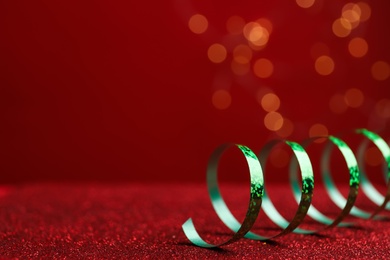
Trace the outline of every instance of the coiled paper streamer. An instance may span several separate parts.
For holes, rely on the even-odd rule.
[[[255,240],[266,240],[285,235],[291,232],[303,234],[311,234],[321,231],[298,228],[307,214],[320,223],[324,224],[324,229],[336,226],[350,226],[354,223],[341,222],[348,214],[365,219],[374,218],[384,218],[376,214],[385,209],[390,209],[390,186],[390,149],[387,143],[378,135],[366,129],[358,129],[353,132],[362,135],[367,139],[358,150],[358,160],[347,144],[339,138],[334,136],[327,136],[328,141],[321,158],[321,174],[327,192],[332,200],[341,210],[340,214],[334,219],[329,218],[319,211],[311,204],[314,186],[314,176],[311,162],[304,148],[317,139],[322,137],[308,139],[301,144],[283,140],[275,140],[267,143],[259,153],[259,159],[247,146],[229,144],[218,147],[210,158],[207,170],[207,180],[208,190],[212,205],[218,216],[225,225],[234,232],[231,238],[221,244],[212,244],[204,241],[198,233],[191,218],[182,225],[183,230],[188,239],[194,244],[201,247],[212,248],[232,243],[244,237]],[[217,170],[219,160],[225,150],[233,146],[237,147],[245,157],[249,168],[251,185],[250,198],[246,216],[241,224],[230,211],[223,199],[217,183]],[[277,143],[283,143],[291,148],[296,160],[290,161],[290,183],[296,200],[298,204],[298,208],[291,222],[287,221],[277,210],[268,196],[265,188],[262,166],[264,169],[269,153]],[[372,142],[379,150],[385,159],[386,165],[383,170],[387,188],[385,196],[375,189],[365,174],[365,167],[363,157],[368,142]],[[334,183],[330,173],[329,162],[333,147],[337,147],[344,158],[349,171],[349,192],[347,198],[343,196]],[[269,218],[283,230],[279,234],[269,237],[259,235],[250,231],[258,216],[261,207]],[[358,208],[354,205],[358,192],[359,185],[361,185],[364,192],[370,200],[378,206],[376,210],[371,213]],[[302,185],[299,185],[297,174],[298,164],[301,173]]]
[[[214,208],[219,216],[228,226],[233,227],[235,234],[227,241],[217,245],[215,245],[205,242],[199,235],[195,228],[191,218],[186,221],[183,225],[183,230],[188,239],[197,246],[209,248],[225,245],[236,241],[244,236],[251,228],[255,222],[261,207],[261,202],[264,192],[264,181],[262,169],[256,156],[248,147],[240,145],[236,145],[241,151],[245,157],[249,168],[251,185],[250,200],[246,216],[242,224],[239,223],[230,212],[222,198],[217,182],[217,169],[219,160],[224,151],[234,145],[222,145],[215,150],[210,159],[207,171],[207,181],[209,194]]]

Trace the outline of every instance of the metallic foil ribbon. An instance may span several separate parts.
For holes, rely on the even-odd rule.
[[[226,144],[217,148],[212,155],[209,161],[207,172],[207,177],[208,191],[214,208],[218,215],[225,224],[232,228],[235,233],[231,238],[224,242],[216,245],[207,242],[202,239],[196,230],[191,218],[186,221],[182,226],[184,232],[188,239],[194,244],[201,247],[211,248],[229,244],[238,240],[244,236],[251,228],[256,220],[261,207],[262,198],[264,193],[264,181],[262,169],[256,155],[248,147],[241,145],[236,145],[244,155],[248,165],[250,173],[250,180],[251,184],[250,195],[250,199],[246,216],[242,224],[237,221],[231,213],[224,201],[220,192],[217,181],[217,169],[219,160],[224,151],[234,145]]]
[[[332,136],[310,138],[300,144],[284,140],[276,140],[266,143],[259,154],[259,158],[247,147],[242,145],[226,144],[219,147],[212,154],[208,164],[207,173],[207,180],[208,190],[212,205],[218,216],[227,227],[234,232],[231,238],[221,244],[212,244],[203,240],[198,233],[190,217],[182,226],[183,230],[188,239],[197,246],[208,248],[218,247],[232,243],[244,237],[255,240],[264,240],[273,239],[291,232],[303,234],[311,234],[319,232],[324,229],[336,226],[350,226],[354,223],[341,221],[349,214],[358,217],[367,219],[371,218],[382,219],[386,217],[377,214],[386,209],[390,209],[390,152],[388,144],[378,135],[366,129],[357,129],[353,133],[363,135],[366,139],[358,149],[358,160],[347,144],[338,137]],[[220,158],[226,149],[236,146],[245,157],[249,168],[251,185],[250,194],[250,199],[245,219],[240,223],[233,215],[222,198],[217,181],[217,171]],[[291,222],[287,221],[277,210],[268,195],[264,185],[263,169],[265,167],[268,156],[272,149],[279,143],[283,143],[292,149],[295,159],[290,161],[289,174],[293,195],[298,204],[298,208]],[[327,217],[311,204],[314,187],[314,175],[311,162],[305,148],[318,138],[326,138],[327,142],[321,158],[321,176],[325,185],[325,189],[331,199],[341,210],[340,214],[334,219]],[[384,196],[374,187],[367,177],[363,158],[364,152],[370,141],[377,147],[384,157],[386,164],[383,170],[384,176],[387,186],[387,190]],[[330,170],[330,157],[334,147],[337,147],[344,158],[349,172],[349,192],[347,198],[342,195],[333,181]],[[258,216],[261,206],[265,213],[282,231],[272,236],[262,236],[250,231]],[[370,213],[359,208],[354,205],[358,194],[359,185],[370,200],[378,206],[374,212]],[[299,228],[306,215],[324,225],[322,229],[315,230]],[[302,182],[300,186],[298,180],[298,164],[300,170]]]

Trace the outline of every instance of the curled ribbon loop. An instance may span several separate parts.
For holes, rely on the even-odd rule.
[[[308,211],[308,215],[318,222],[326,225],[323,229],[317,230],[307,230],[297,229],[293,232],[300,233],[316,233],[324,229],[333,227],[337,225],[342,226],[349,226],[353,224],[341,222],[349,213],[355,202],[357,197],[359,185],[359,170],[358,163],[352,151],[346,143],[337,137],[331,136],[327,136],[328,141],[323,152],[321,163],[321,174],[327,192],[334,203],[342,210],[339,216],[335,219],[331,219],[319,211],[312,205],[310,207]],[[333,181],[329,167],[329,162],[332,149],[332,146],[336,146],[343,156],[349,170],[349,192],[348,197],[346,200],[337,188]],[[294,197],[297,199],[300,193],[298,185],[295,161],[291,161],[290,166],[290,182],[294,193]],[[313,142],[324,137],[309,138],[303,142],[303,147],[306,147]]]
[[[347,144],[338,137],[332,136],[310,138],[299,144],[294,142],[282,140],[275,140],[267,143],[259,153],[259,159],[248,147],[241,145],[226,144],[219,147],[212,154],[208,164],[207,173],[207,180],[208,190],[212,205],[218,216],[225,225],[234,232],[231,238],[221,244],[212,244],[203,240],[196,230],[191,217],[182,226],[183,230],[188,239],[194,244],[201,247],[212,248],[232,243],[243,237],[255,240],[269,240],[293,232],[303,234],[311,234],[316,233],[324,229],[336,226],[344,227],[354,225],[350,222],[341,222],[348,214],[367,219],[371,218],[378,219],[386,218],[377,214],[385,209],[390,210],[390,161],[390,149],[388,144],[377,134],[365,129],[358,129],[353,132],[363,136],[367,139],[360,146],[357,152],[358,161]],[[237,147],[245,157],[249,168],[251,185],[250,194],[250,199],[245,219],[240,223],[233,215],[222,198],[217,181],[217,171],[219,160],[225,150],[233,146]],[[280,143],[286,144],[292,149],[295,159],[290,161],[289,173],[291,186],[298,208],[291,222],[287,221],[277,210],[268,195],[265,187],[262,166],[264,169],[268,157],[273,148]],[[326,191],[331,199],[341,210],[340,214],[334,219],[328,217],[311,205],[314,187],[314,175],[311,162],[305,148],[318,138],[327,138],[327,142],[321,157],[321,174]],[[363,157],[369,141],[373,143],[379,150],[385,159],[384,175],[387,186],[384,196],[374,187],[367,177]],[[349,192],[347,198],[342,195],[333,181],[330,169],[330,160],[333,147],[337,147],[344,158],[349,172]],[[275,235],[268,237],[262,236],[250,231],[258,216],[261,205],[266,215],[283,230]],[[354,206],[358,193],[359,185],[370,200],[378,206],[374,212],[368,212]],[[322,229],[316,230],[299,228],[306,215],[325,225]],[[298,179],[298,167],[300,171],[302,182],[300,186]]]
[[[370,200],[379,206],[375,212],[368,216],[369,219],[375,216],[381,211],[386,208],[388,211],[390,208],[390,203],[388,204],[390,200],[390,149],[387,143],[377,134],[366,129],[357,129],[356,133],[364,136],[374,144],[379,150],[383,156],[385,161],[385,166],[383,170],[385,180],[387,184],[387,189],[384,197],[372,184],[367,177],[365,170],[364,160],[363,157],[367,142],[361,145],[358,151],[358,160],[360,164],[361,172],[361,182],[362,188],[365,193]],[[367,215],[354,214],[363,218],[367,218]],[[352,214],[356,213],[355,211],[351,211]]]
[[[241,145],[236,145],[244,155],[248,165],[250,173],[250,180],[251,184],[249,205],[246,214],[246,216],[242,224],[238,222],[228,209],[223,199],[217,184],[217,169],[219,160],[225,150],[232,146],[231,144],[226,144],[217,148],[212,155],[209,161],[207,172],[207,181],[210,198],[213,206],[216,212],[223,222],[230,227],[235,233],[230,239],[218,245],[210,244],[202,239],[196,230],[191,218],[186,221],[182,226],[184,232],[188,239],[194,244],[201,247],[211,248],[229,244],[236,241],[244,236],[252,227],[256,220],[261,207],[262,198],[264,193],[264,182],[262,169],[256,155],[248,147]]]
[[[312,198],[314,186],[314,176],[312,166],[309,157],[303,147],[297,143],[289,141],[281,141],[277,140],[267,143],[260,152],[260,161],[264,168],[269,154],[274,146],[280,142],[287,144],[292,150],[300,167],[300,170],[302,179],[302,183],[298,198],[299,206],[291,222],[289,222],[279,213],[265,191],[263,202],[263,208],[266,215],[278,226],[283,229],[280,233],[272,237],[257,237],[251,239],[265,240],[278,237],[290,233],[296,229],[305,217],[310,206]],[[303,230],[301,230],[302,233],[307,233]]]
[[[293,231],[301,222],[305,216],[310,205],[314,183],[314,179],[313,172],[309,157],[300,144],[281,140],[276,140],[270,142],[264,146],[264,148],[260,153],[260,161],[264,168],[268,156],[273,147],[280,142],[287,144],[293,151],[301,167],[300,166],[302,177],[302,195],[300,201],[299,207],[293,219],[290,223],[277,211],[269,197],[268,198],[266,190],[264,187],[263,206],[264,211],[273,222],[283,229],[281,232],[273,236],[269,237],[262,236],[252,232],[248,232],[244,237],[255,240],[266,240],[284,235]],[[221,208],[216,202],[220,200],[213,200],[213,196],[211,195],[214,208],[224,224],[235,233],[240,224],[236,218],[232,214],[224,202]],[[208,184],[217,182],[208,178]]]

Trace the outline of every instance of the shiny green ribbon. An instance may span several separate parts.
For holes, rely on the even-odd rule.
[[[207,178],[208,190],[212,204],[216,212],[223,222],[234,231],[234,235],[225,242],[218,244],[212,244],[205,241],[201,238],[196,229],[191,218],[186,221],[182,226],[183,231],[189,240],[194,244],[201,247],[210,248],[226,245],[236,241],[243,237],[252,227],[256,220],[261,207],[262,199],[264,192],[264,185],[263,172],[257,157],[248,147],[241,145],[236,145],[245,157],[249,168],[251,185],[250,192],[250,200],[246,216],[242,224],[234,218],[223,199],[218,186],[217,179],[217,173],[218,163],[223,152],[230,147],[235,145],[227,144],[219,147],[215,150],[210,159],[207,170]]]
[[[364,192],[370,200],[379,206],[373,213],[368,216],[357,213],[352,208],[351,214],[364,218],[372,218],[384,209],[390,210],[390,203],[388,203],[390,200],[390,149],[388,144],[377,134],[366,129],[357,129],[355,132],[364,136],[370,141],[378,148],[385,160],[385,164],[383,168],[383,172],[387,188],[385,196],[382,195],[372,184],[369,180],[365,171],[364,156],[364,152],[368,142],[362,144],[359,149],[357,154],[361,170],[361,185]]]
[[[359,185],[359,170],[358,163],[352,151],[346,143],[337,137],[331,136],[319,137],[307,139],[303,143],[303,147],[306,147],[313,142],[322,138],[327,138],[328,141],[323,152],[321,159],[321,175],[327,192],[334,203],[342,210],[336,219],[332,219],[323,214],[312,205],[311,206],[308,211],[308,215],[315,220],[326,225],[324,228],[316,230],[309,230],[297,229],[293,232],[300,233],[317,233],[324,229],[333,227],[337,225],[340,226],[350,226],[352,223],[341,222],[350,212],[357,198]],[[346,200],[337,188],[333,181],[329,166],[329,162],[332,149],[333,146],[336,146],[343,156],[349,170],[349,192],[348,197]],[[296,200],[298,200],[300,193],[296,170],[296,161],[290,161],[290,183]]]
[[[362,135],[368,139],[358,148],[358,161],[347,144],[339,138],[334,136],[318,137],[305,140],[301,145],[294,142],[282,140],[275,140],[267,143],[260,152],[259,158],[247,147],[242,145],[226,144],[217,148],[210,157],[207,170],[207,180],[208,190],[212,205],[218,216],[225,225],[235,233],[230,238],[219,244],[212,244],[204,241],[198,233],[191,218],[182,225],[182,229],[189,240],[194,244],[201,247],[212,248],[232,243],[243,237],[255,240],[269,240],[293,232],[303,234],[312,234],[333,226],[350,226],[354,224],[341,221],[349,214],[362,218],[384,218],[376,214],[385,209],[390,209],[390,161],[390,149],[387,143],[378,135],[366,129],[356,129],[354,133]],[[251,185],[250,194],[250,199],[245,218],[241,224],[233,215],[224,201],[219,189],[217,179],[218,163],[223,153],[230,147],[237,147],[245,157],[249,168]],[[299,205],[291,222],[287,221],[277,210],[268,196],[264,180],[262,167],[265,167],[267,159],[272,149],[279,143],[287,144],[292,150],[296,160],[290,160],[289,174],[293,195]],[[332,200],[341,210],[340,214],[334,219],[328,217],[316,209],[311,203],[314,187],[314,175],[310,159],[304,148],[318,138],[327,138],[328,141],[321,157],[321,174],[327,192]],[[368,179],[365,170],[363,156],[369,140],[377,147],[385,159],[385,164],[383,171],[388,190],[384,196],[378,192]],[[349,172],[349,191],[347,199],[342,195],[333,181],[329,166],[333,147],[337,147],[343,156]],[[270,237],[261,236],[250,231],[258,216],[261,206],[266,214],[282,231]],[[379,206],[373,213],[367,212],[354,206],[358,192],[360,184],[364,192],[371,201]],[[325,225],[323,229],[317,230],[303,229],[299,227],[306,215]],[[298,165],[300,170],[302,182],[300,186],[298,179]]]

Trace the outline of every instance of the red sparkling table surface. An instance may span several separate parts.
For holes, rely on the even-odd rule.
[[[389,257],[390,221],[358,220],[354,228],[334,228],[317,235],[306,235],[290,234],[272,241],[262,242],[244,239],[221,248],[210,250],[194,246],[185,238],[180,226],[191,216],[200,234],[208,241],[226,240],[230,234],[217,218],[210,204],[204,184],[150,184],[118,183],[32,183],[15,186],[4,186],[0,188],[0,258],[26,258],[30,259],[55,258],[111,258],[187,258],[280,258],[285,259],[314,257],[319,258],[367,258],[384,259]],[[247,202],[244,198],[248,188],[243,185],[230,185],[224,190],[237,199],[227,200],[234,212],[245,211]],[[278,192],[274,201],[284,201],[283,192]]]

